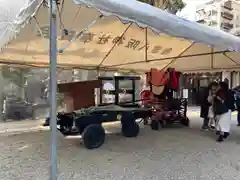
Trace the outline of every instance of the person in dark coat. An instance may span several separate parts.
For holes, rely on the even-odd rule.
[[[236,101],[237,113],[237,126],[239,126],[240,128],[240,93],[237,93],[236,97]]]
[[[218,88],[218,84],[217,82],[213,82],[211,83],[210,83],[208,87],[204,89],[204,90],[201,101],[201,106],[200,117],[203,118],[203,124],[201,128],[202,130],[207,131],[209,130],[209,118],[208,116],[209,112],[209,108],[211,105],[208,101],[208,96],[209,98],[210,91],[214,91]]]
[[[240,86],[238,86],[233,89],[233,93],[235,94],[236,105],[237,115],[237,122],[238,124],[236,125],[240,127]]]
[[[220,87],[214,98],[215,113],[217,117],[218,121],[217,126],[217,133],[215,134],[219,135],[218,139],[217,140],[218,142],[222,142],[225,139],[230,135],[231,123],[231,114],[234,109],[235,111],[235,107],[233,93],[228,87],[228,84],[225,82],[221,82],[220,85]]]

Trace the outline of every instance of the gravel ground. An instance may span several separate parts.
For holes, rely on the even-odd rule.
[[[107,180],[138,180],[217,180],[240,180],[240,132],[237,127],[233,124],[233,135],[226,141],[220,144],[215,142],[215,138],[214,133],[199,132],[199,119],[191,116],[192,124],[191,128],[174,127],[161,130],[157,132],[151,131],[149,127],[142,127],[140,135],[136,138],[128,139],[115,134],[120,130],[118,125],[111,125],[106,127],[107,131],[112,134],[108,134],[106,142],[103,147],[95,150],[86,150],[77,138],[72,138],[64,139],[59,133],[58,142],[58,158],[59,180],[98,180],[102,179]],[[50,135],[49,131],[40,131],[36,132],[27,132],[19,134],[0,134],[0,147],[1,151],[0,160],[0,179],[7,180],[45,180],[49,179],[49,156],[50,152],[49,139]]]

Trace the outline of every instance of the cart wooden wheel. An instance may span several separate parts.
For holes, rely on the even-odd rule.
[[[122,126],[122,135],[126,137],[136,137],[139,133],[140,129],[138,124],[134,121],[133,123],[123,123]]]
[[[87,126],[84,130],[82,136],[84,144],[87,149],[93,149],[98,148],[103,145],[103,144],[105,141],[105,136],[106,136],[104,128],[99,124],[94,124]]]

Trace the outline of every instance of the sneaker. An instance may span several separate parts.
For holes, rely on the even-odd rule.
[[[219,142],[225,141],[224,140],[224,139],[222,135],[220,135],[216,141]]]
[[[224,139],[228,139],[227,138],[230,134],[231,133],[227,133],[225,132],[223,136]]]
[[[207,127],[202,127],[201,130],[207,132],[209,131],[209,128]]]
[[[215,126],[211,125],[213,126],[210,126],[211,131],[212,130],[215,130],[216,129]]]

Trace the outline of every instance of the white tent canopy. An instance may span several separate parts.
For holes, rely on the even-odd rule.
[[[153,67],[161,69],[171,66],[181,71],[215,71],[223,69],[238,69],[240,65],[239,53],[230,51],[240,51],[240,38],[228,34],[196,23],[188,21],[148,5],[132,0],[64,0],[58,7],[58,46],[60,49],[69,44],[68,41],[73,40],[69,47],[63,48],[63,52],[59,53],[57,59],[58,67],[113,70],[121,70],[146,71]],[[6,48],[0,53],[0,62],[4,64],[9,63],[42,67],[48,66],[49,60],[48,44],[49,34],[49,20],[48,9],[41,0],[28,0],[24,5],[21,11],[16,17],[9,20],[4,17],[0,17],[5,23],[0,32],[2,33],[0,43],[1,49],[19,32],[18,36],[8,44]],[[2,11],[10,11],[11,4],[16,2],[12,0],[8,0],[5,7]],[[78,34],[91,23],[93,25],[83,33]],[[23,26],[28,21],[28,25]]]
[[[62,0],[58,8],[58,47],[65,47],[72,35],[75,39],[70,46],[59,53],[57,58],[59,67],[69,67],[113,70],[114,69],[145,71],[152,67],[163,68],[170,66],[182,71],[203,69],[208,70],[227,68],[238,68],[237,53],[226,51],[231,50],[240,51],[240,41],[237,37],[190,22],[169,14],[151,6],[131,0],[74,0],[74,4],[71,0]],[[8,43],[8,48],[4,49],[1,54],[1,63],[7,63],[37,66],[47,66],[49,63],[48,47],[49,27],[48,9],[42,5],[46,4],[41,0],[4,0],[1,4],[1,13],[5,15],[0,15],[0,49]],[[55,53],[53,52],[55,48],[55,41],[52,37],[51,46],[52,50],[51,57],[51,75],[50,79],[51,99],[51,127],[52,131],[51,142],[51,179],[57,179],[56,140],[56,74]],[[97,17],[101,17],[87,32],[81,33],[75,33],[88,26]],[[15,12],[15,7],[21,8],[20,14]],[[171,36],[189,39],[190,41],[169,37]],[[128,24],[122,25],[118,20],[118,18]],[[108,16],[104,20],[99,12]],[[151,32],[162,33],[159,37]],[[20,32],[20,30],[29,20],[29,23]],[[204,54],[201,58],[197,58],[200,53]],[[92,7],[87,9],[85,5]],[[50,18],[53,22],[56,18]],[[18,34],[15,40],[12,39]]]

